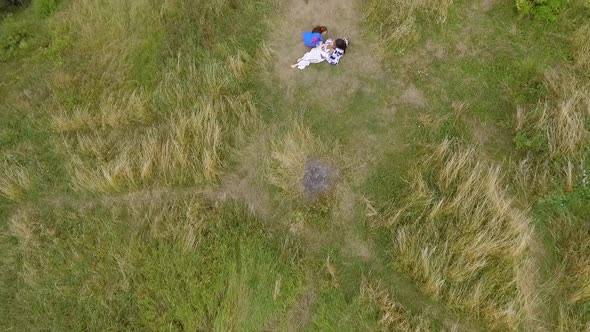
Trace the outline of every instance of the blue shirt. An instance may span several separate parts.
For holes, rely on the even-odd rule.
[[[302,38],[304,43],[307,47],[315,47],[320,43],[318,42],[323,41],[323,37],[321,33],[305,32],[302,34]]]

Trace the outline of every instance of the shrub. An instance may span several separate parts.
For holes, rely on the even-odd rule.
[[[564,0],[516,0],[516,6],[518,11],[521,16],[529,16],[550,21],[555,21],[559,12],[562,7]]]
[[[546,138],[543,132],[528,132],[520,131],[516,133],[513,139],[513,143],[515,144],[516,148],[520,150],[529,151],[537,153],[541,153],[545,152],[548,148],[548,143]]]
[[[13,31],[12,33],[2,36],[0,40],[0,48],[3,52],[3,56],[9,57],[14,54],[19,50],[27,47],[27,39],[31,36],[25,31]]]
[[[34,9],[37,14],[42,17],[47,17],[49,16],[56,11],[61,3],[61,0],[37,0],[33,2]]]
[[[30,27],[24,23],[16,20],[12,17],[8,16],[3,23],[3,27],[0,27],[0,62],[7,61],[19,56],[23,51],[29,47],[29,41],[32,37],[30,33]]]
[[[4,0],[3,3],[5,3],[9,5],[16,6],[21,6],[25,3],[24,2],[23,0]],[[0,3],[2,3],[1,1]]]

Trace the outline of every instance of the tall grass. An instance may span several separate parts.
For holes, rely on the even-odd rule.
[[[392,241],[394,262],[411,275],[424,291],[454,307],[470,312],[473,316],[482,318],[491,327],[502,329],[516,329],[529,308],[536,307],[535,290],[526,282],[535,275],[526,262],[532,240],[532,227],[525,211],[521,210],[505,191],[502,182],[501,169],[482,160],[474,148],[445,140],[435,148],[422,164],[412,183],[412,189],[402,201],[402,206],[383,222],[393,233]],[[528,273],[519,273],[524,268]]]
[[[590,133],[587,122],[590,117],[590,85],[570,67],[565,67],[547,71],[545,78],[545,85],[548,93],[544,100],[540,101],[535,108],[528,108],[520,107],[516,114],[515,129],[517,137],[524,138],[524,145],[515,138],[518,147],[523,148],[527,151],[527,156],[521,162],[519,169],[521,178],[527,183],[524,188],[536,187],[541,189],[557,179],[563,179],[567,188],[571,188],[571,179],[584,167],[583,162],[578,162],[587,150],[590,137]],[[578,167],[572,169],[572,163]]]
[[[110,94],[104,97],[93,110],[90,105],[72,107],[69,111],[62,105],[59,111],[52,115],[51,123],[52,129],[56,132],[63,133],[81,131],[120,129],[134,126],[149,125],[153,120],[154,116],[153,111],[148,108],[146,104],[147,97],[142,92],[134,91],[129,94],[125,93],[118,96],[114,94]]]
[[[232,1],[200,2],[196,4],[182,0],[163,2],[143,0],[132,4],[110,1],[100,3],[85,1],[69,3],[54,20],[54,32],[61,32],[66,46],[61,50],[65,64],[54,74],[55,86],[53,105],[49,110],[53,129],[62,135],[61,141],[71,160],[68,165],[74,188],[102,192],[131,190],[152,186],[192,185],[215,180],[221,172],[226,152],[244,137],[246,131],[255,127],[258,119],[252,96],[244,87],[249,81],[257,50],[258,30],[248,24],[250,18],[264,13],[263,3],[245,1],[237,7]],[[229,38],[217,38],[210,29],[241,32]],[[227,15],[244,19],[229,25]]]
[[[213,210],[198,194],[179,197],[155,195],[84,204],[74,204],[70,207],[57,207],[47,211],[21,209],[11,219],[7,234],[1,234],[4,244],[7,236],[12,245],[3,258],[4,262],[12,262],[0,271],[1,282],[10,281],[14,288],[1,290],[10,300],[10,308],[2,308],[2,324],[18,330],[84,330],[89,329],[112,330],[178,329],[201,330],[261,330],[274,312],[282,312],[294,298],[300,276],[295,266],[280,260],[279,245],[257,230],[257,224],[242,208],[230,203]],[[278,278],[283,285],[275,290]]]
[[[590,70],[590,23],[585,24],[580,26],[577,31],[573,34],[572,39],[574,57],[576,65],[583,70]]]
[[[588,65],[588,49],[590,51],[589,24],[582,24],[571,36],[572,63],[548,70],[545,74],[544,83],[546,94],[534,107],[527,108],[522,106],[517,110],[515,130],[522,140],[515,139],[517,146],[526,151],[526,157],[521,159],[515,179],[527,199],[537,200],[536,209],[538,221],[549,236],[547,242],[553,243],[544,250],[551,256],[545,255],[543,265],[550,268],[552,275],[543,288],[553,293],[552,303],[555,314],[555,329],[561,331],[587,331],[590,327],[587,323],[589,313],[588,299],[590,287],[588,275],[590,264],[587,259],[588,241],[584,238],[588,231],[587,226],[577,217],[587,215],[587,208],[583,202],[587,198],[585,178],[590,139],[590,133],[588,125],[590,118],[590,82],[587,75]],[[558,203],[557,196],[562,195],[563,201]]]
[[[584,143],[588,136],[588,131],[585,126],[585,122],[590,113],[590,88],[567,72],[568,71],[549,71],[546,76],[546,81],[551,94],[550,99],[554,105],[553,111],[549,112],[545,107],[536,123],[537,128],[546,128],[550,156],[562,155],[563,156],[575,154],[584,148]]]
[[[381,43],[384,47],[382,51],[393,48],[398,50],[402,50],[409,45],[416,41],[419,36],[419,25],[417,21],[424,15],[435,18],[439,22],[444,22],[446,19],[453,0],[420,0],[414,1],[392,0],[370,0],[365,6],[363,15],[365,21],[373,31],[376,31],[380,36]]]
[[[266,27],[264,16],[270,6],[266,1],[233,1],[143,0],[131,1],[65,1],[57,13],[48,19],[52,40],[47,47],[50,93],[40,109],[49,120],[58,154],[65,157],[64,164],[74,188],[91,193],[109,193],[87,200],[76,194],[44,200],[42,208],[20,207],[10,220],[8,230],[0,232],[3,268],[0,272],[1,295],[11,304],[0,309],[0,328],[23,330],[122,330],[171,329],[204,330],[261,330],[273,314],[286,308],[297,286],[298,272],[282,261],[272,242],[247,212],[229,202],[221,206],[193,196],[194,190],[177,188],[216,180],[223,170],[227,152],[239,144],[259,120],[252,90],[254,85],[253,72],[266,57],[259,51]],[[31,177],[24,167],[2,167],[0,175],[0,193],[12,200],[23,200],[32,184]],[[146,187],[175,187],[160,190],[166,195],[156,195]],[[130,195],[109,194],[136,191]]]
[[[33,181],[31,172],[24,166],[16,163],[2,162],[0,165],[0,196],[15,202],[19,202],[23,200],[26,194],[32,188]]]
[[[590,83],[582,73],[588,64],[588,56],[590,48],[590,25],[586,24],[573,33],[572,40],[573,65],[566,65],[546,71],[544,79],[544,86],[547,93],[537,106],[529,109],[522,107],[517,110],[515,128],[516,132],[527,138],[534,148],[532,152],[542,160],[547,159],[562,161],[569,159],[576,159],[585,152],[590,137],[587,122],[590,115]]]
[[[436,331],[431,322],[421,316],[412,314],[396,301],[394,297],[381,285],[377,283],[371,283],[364,279],[361,284],[360,295],[361,299],[373,307],[377,309],[379,316],[379,325],[383,331],[401,331],[406,332]]]
[[[551,236],[557,245],[557,256],[559,260],[556,278],[560,285],[559,292],[559,304],[558,331],[587,331],[590,326],[587,319],[590,312],[590,270],[590,241],[587,236],[590,231],[590,227],[584,221],[562,216],[552,221]]]
[[[63,139],[69,151],[74,151],[69,168],[73,178],[73,183],[77,188],[98,192],[121,191],[156,185],[164,186],[197,184],[209,180],[214,180],[220,173],[222,166],[222,153],[235,138],[242,134],[240,126],[245,127],[256,118],[255,108],[250,95],[247,94],[217,103],[208,98],[203,98],[194,113],[170,115],[160,127],[150,127],[129,133],[119,132],[105,134],[99,131],[80,133]],[[227,128],[226,123],[233,123],[223,115],[233,113],[239,118],[237,122],[232,122],[239,128]]]
[[[318,159],[323,159],[331,162],[334,155],[334,151],[329,151],[329,145],[313,135],[309,129],[302,123],[296,122],[282,135],[278,135],[273,141],[271,147],[270,164],[266,176],[270,183],[279,188],[288,196],[292,197],[296,197],[302,194],[304,190],[303,185],[303,180],[306,163],[311,160]]]

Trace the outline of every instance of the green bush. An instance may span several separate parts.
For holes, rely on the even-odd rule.
[[[522,132],[518,132],[513,139],[513,143],[515,144],[516,148],[520,150],[531,151],[537,153],[544,152],[547,148],[547,141],[545,136],[539,133],[533,134],[529,134]]]
[[[37,14],[42,17],[47,17],[51,15],[52,13],[56,11],[61,3],[61,0],[37,0],[33,2],[34,9]]]
[[[29,47],[29,41],[31,37],[28,26],[22,22],[16,20],[12,17],[8,16],[0,27],[0,62],[4,62],[19,56],[23,53],[23,51]]]
[[[516,6],[518,11],[521,16],[529,16],[550,21],[555,21],[560,10],[563,4],[567,0],[516,0]]]

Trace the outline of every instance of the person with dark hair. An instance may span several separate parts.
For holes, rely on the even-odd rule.
[[[323,26],[317,26],[312,29],[313,34],[314,33],[318,33],[322,34],[326,32],[327,32],[327,27]]]
[[[335,65],[338,64],[341,58],[345,53],[349,43],[348,39],[344,38],[340,39],[340,38],[335,41],[335,49],[327,59],[328,63]]]
[[[302,36],[303,41],[305,45],[305,46],[313,48],[314,47],[318,46],[323,40],[324,36],[328,29],[324,26],[316,26],[316,27],[311,30],[313,31],[308,31],[303,33]]]

